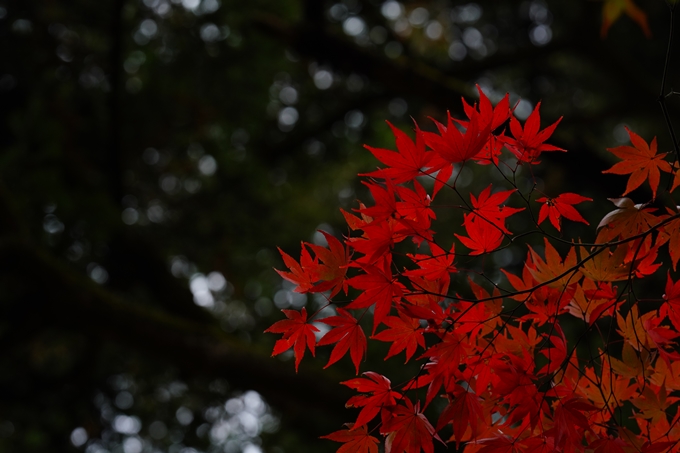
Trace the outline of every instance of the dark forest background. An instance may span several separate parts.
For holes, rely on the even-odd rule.
[[[627,143],[626,124],[648,141],[658,135],[661,153],[672,148],[658,100],[670,26],[668,7],[663,1],[636,1],[649,17],[651,39],[625,14],[601,37],[602,1],[499,1],[253,0],[1,0],[0,5],[0,361],[0,451],[116,453],[169,452],[333,452],[338,444],[318,439],[352,418],[343,406],[351,392],[337,383],[355,375],[349,359],[322,371],[329,349],[319,348],[317,360],[304,360],[296,376],[290,354],[269,358],[276,336],[262,333],[287,307],[316,309],[325,300],[298,294],[272,268],[283,268],[276,246],[297,257],[300,240],[324,242],[319,228],[340,237],[346,232],[339,206],[349,211],[368,196],[357,175],[379,164],[361,145],[393,148],[393,138],[385,120],[410,131],[413,117],[424,128],[433,128],[429,116],[443,121],[447,109],[460,116],[462,95],[474,101],[477,83],[495,103],[508,91],[517,116],[525,119],[540,100],[543,127],[564,116],[550,142],[570,152],[546,154],[534,172],[542,190],[553,195],[570,190],[600,201],[623,193],[625,179],[600,173],[617,160],[605,149]],[[383,363],[385,350],[370,346],[367,369],[399,371],[400,358]],[[464,169],[458,180],[476,193],[489,184],[489,173]],[[600,202],[584,204],[581,212],[594,225],[611,208]],[[668,87],[680,85],[677,53],[670,60]],[[565,225],[565,237],[592,234],[584,225]],[[496,267],[513,268],[523,257],[506,253]],[[632,195],[642,201],[651,197],[644,187]],[[677,98],[669,98],[669,109],[677,120]]]

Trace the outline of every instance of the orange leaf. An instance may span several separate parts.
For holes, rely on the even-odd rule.
[[[539,283],[544,283],[560,276],[556,281],[550,283],[548,286],[560,289],[565,288],[578,282],[583,274],[577,270],[569,271],[577,264],[576,255],[573,246],[563,261],[560,255],[545,237],[545,261],[529,245],[530,253],[530,259],[526,264],[534,279]]]
[[[644,327],[644,322],[657,314],[652,311],[641,316],[643,317],[638,316],[638,310],[637,305],[633,305],[625,319],[623,317],[620,313],[617,313],[617,319],[619,328],[618,333],[623,336],[625,341],[629,343],[635,350],[640,351],[643,349],[649,350],[653,346],[646,329]]]
[[[613,23],[624,13],[636,22],[642,29],[647,38],[651,38],[651,32],[648,25],[646,14],[630,0],[605,0],[603,7],[603,18],[601,32],[602,38],[606,37],[608,30]]]
[[[603,228],[598,235],[597,242],[607,242],[612,240],[617,237],[624,239],[638,234],[647,231],[665,218],[665,216],[656,216],[650,213],[656,210],[653,208],[645,208],[646,204],[636,204],[629,198],[617,198],[619,199],[608,198],[619,208],[608,213],[600,222],[597,229]]]
[[[620,244],[613,252],[610,248],[602,251],[581,266],[581,271],[586,277],[598,282],[609,282],[625,280],[629,278],[631,267],[630,263],[623,263],[628,252],[629,248],[628,244]],[[579,258],[583,259],[589,254],[584,248],[579,248]]]

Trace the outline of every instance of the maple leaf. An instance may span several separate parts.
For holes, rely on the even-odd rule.
[[[471,201],[473,208],[473,213],[482,217],[482,218],[496,226],[506,234],[512,234],[505,226],[505,219],[514,214],[525,209],[523,208],[514,208],[506,206],[500,206],[501,203],[505,202],[510,195],[518,190],[516,189],[503,191],[499,191],[495,193],[491,194],[492,186],[491,184],[479,194],[478,198],[470,194]]]
[[[612,287],[611,283],[599,282],[596,287],[595,281],[587,277],[587,272],[582,285],[577,286],[572,299],[568,308],[569,312],[574,316],[584,320],[591,325],[603,316],[612,316],[618,304],[617,299],[616,287]]]
[[[457,271],[453,263],[455,256],[455,242],[448,253],[434,242],[429,243],[431,255],[419,254],[407,254],[407,256],[419,266],[419,269],[409,270],[404,271],[402,275],[409,277],[416,276],[425,278],[428,280],[438,280],[443,279],[448,282],[450,274]]]
[[[609,282],[627,280],[630,275],[631,267],[630,263],[625,263],[625,258],[628,253],[629,248],[627,244],[621,244],[612,251],[610,247],[599,253],[589,260],[583,263],[580,269],[584,276],[596,282]],[[579,248],[579,258],[584,260],[588,253],[584,248]]]
[[[680,355],[671,348],[677,343],[672,340],[680,336],[680,334],[668,326],[661,326],[660,323],[665,319],[662,317],[651,317],[643,321],[643,325],[650,340],[654,343],[661,358],[671,367],[671,362],[674,361],[680,360]],[[665,348],[670,347],[670,351]]]
[[[312,258],[307,249],[304,242],[302,242],[300,263],[279,248],[278,249],[286,265],[291,272],[282,271],[275,269],[278,274],[285,279],[297,285],[294,291],[301,293],[307,292],[313,288],[315,282],[318,278],[316,271],[318,262]]]
[[[632,379],[638,380],[643,376],[649,376],[652,369],[652,357],[648,351],[644,349],[638,352],[627,342],[625,342],[622,349],[621,360],[614,357],[608,357],[611,364],[611,368],[615,371],[617,375],[621,376],[629,380]],[[598,389],[595,391],[599,392],[602,390]]]
[[[601,411],[609,417],[615,408],[623,405],[624,401],[628,400],[636,394],[636,386],[630,384],[630,377],[621,375],[618,373],[611,373],[614,367],[605,362],[602,367],[600,376],[597,376],[593,368],[587,366],[578,384],[578,391],[599,409],[609,408],[610,409]]]
[[[434,438],[443,443],[428,420],[420,411],[420,403],[412,404],[409,398],[403,398],[405,405],[398,405],[395,409],[391,411],[390,418],[382,425],[380,430],[382,434],[388,434],[385,444],[385,453],[420,453],[421,449],[426,453],[434,453],[434,448],[432,440]]]
[[[385,360],[399,353],[404,350],[406,351],[406,358],[405,363],[409,361],[419,346],[425,349],[425,340],[423,336],[423,330],[420,325],[419,319],[415,319],[407,316],[399,312],[399,316],[388,316],[383,323],[389,327],[370,338],[392,343]]]
[[[564,289],[559,289],[545,286],[544,290],[532,291],[530,298],[526,299],[524,305],[530,312],[519,319],[535,322],[537,326],[541,326],[547,322],[552,324],[556,321],[556,317],[569,309],[567,307],[577,284],[571,285]]]
[[[605,38],[610,27],[624,13],[636,22],[642,29],[647,38],[651,38],[651,32],[648,25],[646,14],[631,0],[605,0],[603,7],[603,16],[601,32],[601,37]]]
[[[498,353],[507,353],[515,355],[526,356],[529,354],[533,354],[533,349],[540,340],[536,333],[536,329],[529,329],[528,332],[524,332],[521,328],[507,324],[505,328],[508,334],[500,336],[494,345]]]
[[[388,219],[388,221],[374,222],[361,226],[365,234],[361,237],[352,237],[347,240],[347,244],[356,251],[363,254],[363,257],[354,259],[355,263],[374,264],[391,256],[391,250],[395,244],[405,239],[405,236],[396,233],[395,230],[398,226],[397,221],[393,219]]]
[[[541,413],[548,414],[550,410],[544,392],[539,391],[536,385],[536,377],[533,373],[535,364],[532,351],[523,349],[520,356],[513,354],[505,354],[490,361],[490,365],[493,371],[491,392],[501,398],[502,404],[507,404],[510,409],[504,422],[508,426],[528,419],[528,423],[534,426],[538,423]],[[534,334],[536,329],[530,329]],[[515,331],[522,331],[517,327]]]
[[[301,311],[283,309],[282,311],[288,319],[278,321],[263,332],[280,333],[284,333],[283,338],[279,339],[275,344],[272,354],[274,356],[286,351],[292,347],[294,351],[296,373],[298,370],[298,366],[304,355],[306,345],[312,354],[315,355],[315,345],[316,341],[314,333],[320,330],[307,322],[307,313],[304,306]]]
[[[544,203],[539,212],[538,225],[548,218],[554,227],[559,231],[561,230],[561,216],[571,220],[589,224],[572,205],[592,200],[593,199],[572,193],[564,193],[555,198],[543,197],[535,200],[540,203]]]
[[[474,214],[465,214],[463,224],[469,237],[462,236],[455,233],[454,234],[463,244],[471,250],[470,255],[479,255],[490,252],[498,248],[501,244],[504,237],[503,231],[497,226],[489,221]]]
[[[467,124],[464,134],[457,128],[449,112],[447,112],[447,125],[445,126],[432,118],[440,134],[428,132],[423,132],[426,144],[435,152],[439,159],[439,169],[443,166],[466,161],[475,157],[482,149],[489,137],[491,127],[491,123],[481,124],[479,112],[473,108],[470,112],[470,120]]]
[[[329,248],[314,244],[307,244],[324,264],[317,266],[316,272],[322,283],[316,285],[310,292],[323,292],[331,289],[330,298],[334,297],[342,288],[347,295],[347,284],[345,278],[347,271],[349,256],[348,252],[340,241],[325,231],[320,230],[328,244]]]
[[[429,220],[437,217],[434,212],[430,207],[431,199],[423,187],[418,181],[413,181],[415,191],[402,186],[395,187],[401,201],[396,202],[396,211],[399,217],[403,219],[408,219],[416,222],[425,224],[424,227],[429,227]]]
[[[337,453],[378,453],[378,449],[379,439],[369,435],[365,425],[358,429],[353,429],[353,424],[349,423],[345,425],[349,428],[348,429],[336,431],[336,432],[320,437],[322,438],[344,443],[337,451]]]
[[[456,310],[452,315],[453,321],[456,325],[457,332],[464,334],[470,334],[470,338],[477,338],[491,332],[502,323],[500,316],[503,299],[498,288],[494,288],[492,299],[487,291],[468,277],[468,283],[476,298],[485,302],[477,302],[459,301],[455,304]]]
[[[648,349],[652,346],[650,340],[648,332],[643,326],[651,317],[655,316],[655,312],[649,312],[643,315],[642,317],[638,316],[638,310],[637,305],[633,305],[625,319],[625,321],[621,313],[617,313],[617,318],[619,329],[616,330],[624,339],[628,343],[636,350]]]
[[[540,131],[540,117],[539,110],[541,102],[539,102],[527,119],[523,128],[513,115],[510,120],[510,128],[513,138],[507,137],[501,138],[507,148],[516,156],[519,161],[534,164],[540,163],[536,160],[542,152],[551,151],[567,151],[544,142],[550,137],[562,118],[562,116],[553,124]]]
[[[567,347],[567,341],[563,331],[557,321],[555,319],[554,326],[555,331],[559,333],[559,336],[553,335],[549,336],[550,341],[553,345],[538,351],[548,359],[548,363],[541,368],[537,373],[537,375],[551,374],[561,368],[564,362],[566,362],[568,356]]]
[[[679,398],[675,397],[668,397],[666,390],[665,385],[661,385],[656,389],[650,384],[643,389],[640,396],[630,400],[637,408],[641,410],[641,414],[636,414],[637,417],[651,419],[652,424],[660,423],[667,424],[667,417],[666,410]]]
[[[423,133],[415,123],[415,142],[408,137],[405,133],[397,128],[387,121],[396,139],[396,145],[398,152],[384,149],[376,148],[364,145],[376,158],[390,168],[380,169],[373,172],[359,175],[373,177],[391,179],[394,184],[398,184],[412,180],[419,175],[429,173],[422,170],[430,166],[430,162],[434,156],[433,152],[426,151]]]
[[[357,210],[363,215],[371,217],[375,221],[385,220],[391,217],[396,211],[395,186],[389,179],[385,188],[373,182],[362,181],[363,184],[368,187],[375,202],[375,205],[371,207],[365,207]]]
[[[372,420],[383,408],[390,408],[396,405],[396,398],[402,398],[401,394],[391,389],[391,382],[386,377],[374,372],[369,371],[362,374],[368,378],[355,378],[341,383],[365,395],[355,395],[347,402],[346,407],[362,407],[352,430],[356,430]]]
[[[463,97],[463,105],[466,116],[470,119],[476,115],[478,107],[479,117],[479,122],[482,129],[489,127],[490,131],[494,131],[504,124],[510,117],[512,113],[509,104],[509,94],[506,94],[494,108],[490,101],[479,85],[476,85],[480,97],[479,105],[470,106]],[[504,144],[491,132],[487,141],[480,152],[473,159],[481,165],[498,164],[498,157]],[[464,127],[467,127],[468,122],[464,121],[456,121]]]
[[[662,219],[651,214],[655,209],[653,208],[646,208],[647,204],[635,204],[630,198],[625,197],[621,198],[607,198],[618,208],[604,216],[598,225],[597,229],[608,227],[613,230],[601,240],[608,241],[615,237],[620,236],[623,238],[630,237],[645,231],[652,227]]]
[[[449,397],[449,403],[442,412],[437,423],[437,431],[441,430],[447,423],[452,423],[453,430],[456,441],[456,448],[459,449],[460,442],[464,440],[463,438],[469,427],[471,432],[470,438],[474,440],[479,433],[484,423],[484,417],[482,408],[477,395],[468,391],[461,386],[456,384],[451,395]]]
[[[391,308],[393,299],[401,297],[405,288],[402,284],[394,279],[390,267],[391,260],[384,260],[382,266],[364,265],[361,266],[365,273],[354,277],[348,280],[348,284],[354,288],[364,290],[356,299],[345,307],[349,309],[366,308],[375,304],[373,334],[378,325],[383,322],[388,315]]]
[[[479,104],[471,105],[464,98],[462,99],[463,107],[467,117],[471,120],[478,113],[478,120],[482,128],[489,127],[492,131],[498,128],[509,119],[512,113],[509,104],[509,94],[507,93],[498,103],[494,108],[489,99],[477,83],[476,86],[479,96]],[[461,121],[457,121],[466,128],[467,122]]]
[[[344,356],[349,350],[352,361],[355,366],[357,375],[359,371],[359,363],[366,354],[367,346],[367,341],[363,330],[356,319],[347,311],[341,308],[337,308],[338,316],[331,316],[318,321],[335,327],[321,338],[316,346],[322,346],[337,343],[332,351],[328,362],[324,368],[328,367]]]
[[[554,415],[554,419],[555,425],[554,429],[555,445],[562,446],[566,444],[574,445],[580,445],[584,431],[590,430],[590,425],[586,417],[582,412],[591,411],[596,411],[598,408],[589,403],[584,399],[575,397],[561,402],[555,410]]]
[[[545,261],[529,245],[530,256],[530,260],[527,260],[526,265],[534,278],[539,283],[544,283],[557,278],[557,280],[548,284],[551,288],[563,289],[578,282],[583,274],[577,270],[572,270],[575,266],[577,262],[576,254],[573,247],[570,248],[568,253],[563,261],[560,255],[548,240],[544,237],[545,251]]]
[[[431,198],[417,180],[413,182],[414,190],[401,186],[395,187],[401,201],[396,202],[396,218],[399,225],[395,230],[396,234],[412,236],[412,240],[419,246],[425,240],[432,241],[433,237],[433,233],[430,229],[432,219],[436,218],[434,211],[430,208]]]
[[[660,179],[660,170],[668,173],[673,172],[670,163],[664,160],[666,153],[657,154],[657,142],[655,136],[649,145],[639,135],[626,128],[633,146],[623,146],[607,149],[612,153],[624,161],[619,162],[609,169],[602,172],[623,175],[630,174],[625,191],[622,195],[622,197],[639,187],[644,182],[648,180],[653,193],[653,199],[656,199],[656,194]]]
[[[453,164],[463,162],[476,158],[482,151],[490,136],[491,124],[480,124],[479,112],[473,108],[470,113],[470,120],[466,125],[464,134],[457,128],[449,112],[447,112],[447,122],[446,126],[431,118],[438,130],[439,134],[428,132],[423,133],[427,145],[433,150],[435,157],[432,162],[431,170],[438,171],[433,192],[433,198],[447,182],[453,172]]]
[[[418,359],[421,359],[426,357],[437,364],[432,366],[431,373],[436,374],[442,373],[446,380],[456,373],[463,357],[469,348],[469,344],[465,342],[463,336],[459,335],[455,332],[450,332],[445,335],[441,342],[435,344],[428,348]]]
[[[680,361],[672,361],[669,366],[666,361],[663,360],[656,363],[652,374],[649,378],[650,382],[658,386],[664,385],[667,388],[672,391],[676,391],[680,390]]]

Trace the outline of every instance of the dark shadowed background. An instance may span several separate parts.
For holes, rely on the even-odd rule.
[[[564,116],[551,141],[570,153],[550,153],[534,171],[541,190],[554,195],[568,190],[600,200],[622,194],[625,179],[600,173],[616,160],[605,148],[628,143],[626,124],[648,141],[657,134],[662,153],[672,146],[657,102],[669,29],[669,13],[664,1],[636,1],[649,17],[651,39],[625,15],[601,39],[602,1],[459,1],[183,0],[0,0],[0,267],[0,451],[116,453],[169,452],[334,452],[338,444],[317,439],[352,419],[344,404],[351,392],[337,383],[355,375],[349,358],[324,371],[328,347],[303,362],[296,376],[290,354],[269,358],[276,336],[262,333],[287,307],[316,309],[325,300],[294,293],[272,268],[283,268],[276,246],[298,257],[300,240],[324,243],[319,228],[341,237],[347,231],[338,207],[349,210],[368,197],[356,174],[373,170],[378,163],[361,145],[394,147],[385,119],[408,131],[413,117],[423,128],[432,129],[428,116],[443,120],[447,109],[459,116],[462,96],[475,100],[477,83],[495,103],[508,91],[517,116],[525,119],[540,100],[543,127]],[[370,346],[367,369],[399,371],[401,356],[384,363],[385,348]],[[488,171],[464,169],[457,181],[477,193],[490,183]],[[580,209],[595,225],[608,208],[592,202]],[[511,269],[523,256],[501,253],[496,266]],[[678,57],[671,59],[668,86],[679,86]],[[590,234],[586,226],[568,224],[564,236]],[[672,115],[677,111],[677,99],[668,99]],[[649,200],[644,187],[632,194]]]

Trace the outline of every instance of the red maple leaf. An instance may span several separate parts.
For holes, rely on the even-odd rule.
[[[367,427],[363,426],[359,429],[354,429],[354,425],[350,423],[346,424],[348,429],[336,431],[336,432],[320,437],[338,442],[342,442],[343,444],[337,451],[337,453],[378,453],[378,439],[368,434]]]
[[[543,197],[535,200],[540,203],[544,203],[539,212],[538,224],[540,224],[547,218],[549,218],[554,227],[561,232],[561,216],[571,220],[589,224],[572,205],[587,201],[591,201],[593,199],[572,193],[564,193],[555,198]]]
[[[398,225],[395,229],[395,234],[412,237],[413,242],[419,245],[425,240],[431,241],[433,238],[433,233],[430,229],[432,221],[436,216],[434,212],[430,207],[431,199],[427,192],[420,183],[416,180],[413,184],[415,191],[403,186],[397,186],[396,189],[398,195],[401,200],[396,203],[396,218]]]
[[[317,346],[322,346],[336,343],[331,353],[328,363],[324,368],[328,367],[344,356],[349,350],[352,361],[355,366],[357,375],[359,370],[359,364],[366,353],[367,347],[367,341],[363,330],[356,319],[347,311],[341,308],[337,308],[338,316],[331,316],[318,321],[335,327],[325,334],[319,341]]]
[[[424,277],[429,280],[437,280],[444,279],[448,281],[450,273],[457,272],[453,263],[455,255],[455,242],[448,253],[434,242],[429,243],[431,255],[421,254],[408,254],[406,255],[420,267],[418,269],[402,271],[402,275],[409,277],[416,276]]]
[[[633,146],[623,146],[607,149],[622,160],[623,158],[623,162],[619,162],[609,169],[602,172],[623,175],[630,174],[625,192],[622,195],[624,196],[639,187],[644,181],[648,180],[653,193],[653,199],[656,199],[656,194],[660,179],[660,170],[666,172],[672,172],[671,164],[664,159],[666,153],[657,154],[657,142],[655,136],[649,145],[640,136],[626,128]]]
[[[432,170],[439,170],[435,182],[433,193],[433,198],[441,188],[447,182],[453,171],[453,164],[473,159],[482,151],[490,136],[491,124],[480,125],[479,111],[472,109],[471,116],[464,133],[459,130],[449,112],[447,112],[447,122],[446,126],[433,119],[440,134],[423,132],[426,144],[433,150],[436,155],[432,162]]]
[[[540,350],[540,353],[546,357],[549,362],[541,368],[537,373],[537,375],[551,374],[561,368],[566,360],[568,355],[567,348],[567,340],[557,320],[555,320],[553,325],[555,330],[560,336],[554,335],[548,336],[552,345]]]
[[[423,132],[426,144],[435,151],[440,161],[441,167],[448,164],[463,162],[473,158],[481,151],[484,145],[488,140],[491,128],[491,123],[481,124],[479,112],[475,109],[470,110],[470,120],[466,123],[466,128],[464,133],[459,130],[449,112],[447,114],[447,125],[445,126],[432,118],[440,134],[428,132]]]
[[[286,265],[291,272],[282,271],[275,269],[280,276],[294,284],[298,285],[293,291],[303,293],[310,291],[313,287],[317,277],[316,271],[318,263],[312,258],[307,249],[304,242],[302,242],[300,263],[279,248],[278,249]]]
[[[375,202],[375,205],[370,207],[364,207],[356,211],[360,212],[363,215],[371,217],[375,221],[381,221],[390,218],[396,211],[396,202],[394,190],[395,190],[394,184],[390,181],[387,182],[386,187],[383,187],[373,182],[362,181],[363,184],[368,187]]]
[[[520,161],[535,164],[540,163],[536,160],[544,151],[567,151],[544,142],[550,137],[562,118],[561,116],[556,122],[540,131],[540,117],[539,110],[541,102],[539,102],[534,109],[526,121],[523,129],[514,115],[510,120],[510,128],[513,138],[507,137],[502,137],[504,144]]]
[[[374,222],[361,226],[365,234],[361,237],[352,237],[347,240],[348,245],[358,252],[365,255],[359,258],[354,258],[355,263],[360,263],[373,264],[382,259],[386,259],[390,254],[391,250],[395,243],[405,239],[405,236],[396,233],[394,229],[398,226],[394,218],[387,221]]]
[[[426,453],[434,453],[434,448],[432,440],[434,438],[443,443],[428,420],[420,411],[420,403],[412,404],[409,398],[403,398],[405,405],[399,405],[390,412],[390,418],[382,425],[380,430],[382,434],[388,434],[385,444],[385,449],[386,453],[420,453],[421,449]]]
[[[479,121],[482,129],[489,127],[490,131],[496,130],[510,118],[512,112],[509,106],[509,93],[505,95],[498,104],[494,107],[479,85],[476,85],[480,98],[479,105],[475,104],[474,106],[469,105],[463,97],[463,106],[467,116],[471,119],[474,115],[477,107],[479,110]],[[480,165],[498,164],[498,157],[504,144],[491,132],[487,141],[479,153],[474,158]],[[468,122],[462,121],[456,121],[463,126],[467,127]]]
[[[490,221],[482,218],[474,214],[465,214],[463,224],[469,237],[462,236],[458,234],[453,233],[463,244],[471,250],[470,255],[479,255],[490,252],[498,248],[501,244],[504,237],[503,231],[496,225]]]
[[[340,383],[364,394],[353,396],[346,404],[347,407],[362,407],[362,408],[352,429],[355,430],[369,422],[384,408],[390,408],[396,405],[396,398],[402,398],[401,394],[391,389],[391,383],[389,379],[377,373],[369,372],[362,373],[369,378],[356,378]]]
[[[422,131],[415,125],[416,136],[415,143],[403,132],[387,121],[394,134],[396,141],[397,152],[385,149],[371,147],[367,145],[364,145],[376,158],[390,168],[380,169],[360,176],[366,176],[380,178],[391,179],[394,184],[397,184],[409,181],[422,174],[427,174],[422,170],[429,167],[434,154],[426,149]]]
[[[512,112],[509,106],[509,94],[506,94],[494,108],[489,99],[484,93],[478,83],[476,87],[480,96],[479,105],[470,106],[464,98],[462,100],[464,109],[467,116],[470,120],[475,115],[475,111],[478,106],[480,128],[484,128],[489,127],[491,131],[497,129],[510,118]],[[463,126],[467,126],[467,122],[459,121]]]
[[[479,433],[481,426],[484,422],[483,410],[481,405],[479,396],[465,389],[461,386],[457,384],[449,396],[449,405],[443,410],[437,423],[437,432],[451,421],[453,428],[454,436],[456,440],[456,448],[459,449],[459,446],[469,426],[471,433],[471,438],[474,440]]]
[[[555,445],[564,448],[565,445],[574,446],[580,445],[584,431],[592,429],[591,428],[587,418],[582,412],[595,411],[599,409],[585,400],[587,399],[574,397],[560,403],[555,410],[553,418],[555,426],[549,431],[555,439]]]
[[[333,236],[322,230],[319,230],[324,236],[328,244],[328,248],[318,245],[309,243],[307,244],[321,261],[324,265],[318,265],[316,271],[319,280],[323,280],[323,282],[315,286],[309,292],[321,292],[331,290],[330,298],[334,297],[342,288],[347,295],[347,284],[345,279],[349,258],[349,253],[340,241]]]
[[[423,336],[423,330],[420,325],[419,319],[415,319],[407,316],[399,312],[399,316],[389,316],[383,321],[389,328],[380,332],[376,335],[374,335],[370,338],[382,341],[392,342],[385,360],[406,349],[406,362],[408,362],[415,352],[418,346],[425,348],[425,340]]]
[[[512,234],[505,226],[505,219],[514,214],[525,209],[523,208],[514,208],[506,206],[499,206],[513,193],[518,189],[501,191],[491,194],[492,186],[491,184],[481,192],[477,199],[471,192],[470,197],[472,203],[474,215],[478,215],[499,228],[506,234]]]
[[[457,372],[463,358],[470,347],[463,335],[459,335],[455,330],[444,335],[442,341],[435,344],[428,348],[418,359],[429,358],[432,363],[430,370],[431,375],[441,374],[446,382]],[[427,404],[429,404],[430,399],[428,395]],[[429,390],[428,394],[432,394]]]
[[[307,322],[307,313],[304,306],[301,311],[283,309],[282,311],[288,319],[278,321],[263,332],[280,333],[284,333],[283,337],[276,342],[272,353],[273,357],[292,348],[294,349],[296,373],[298,370],[298,366],[304,355],[306,344],[313,356],[315,353],[315,345],[316,341],[314,333],[320,330]]]
[[[356,299],[345,307],[349,309],[367,308],[375,304],[374,321],[373,333],[375,333],[376,327],[387,317],[392,306],[393,299],[401,297],[405,288],[403,285],[394,279],[390,267],[391,260],[384,259],[382,266],[366,265],[361,266],[365,273],[354,277],[348,280],[348,284],[354,288],[364,290]]]

